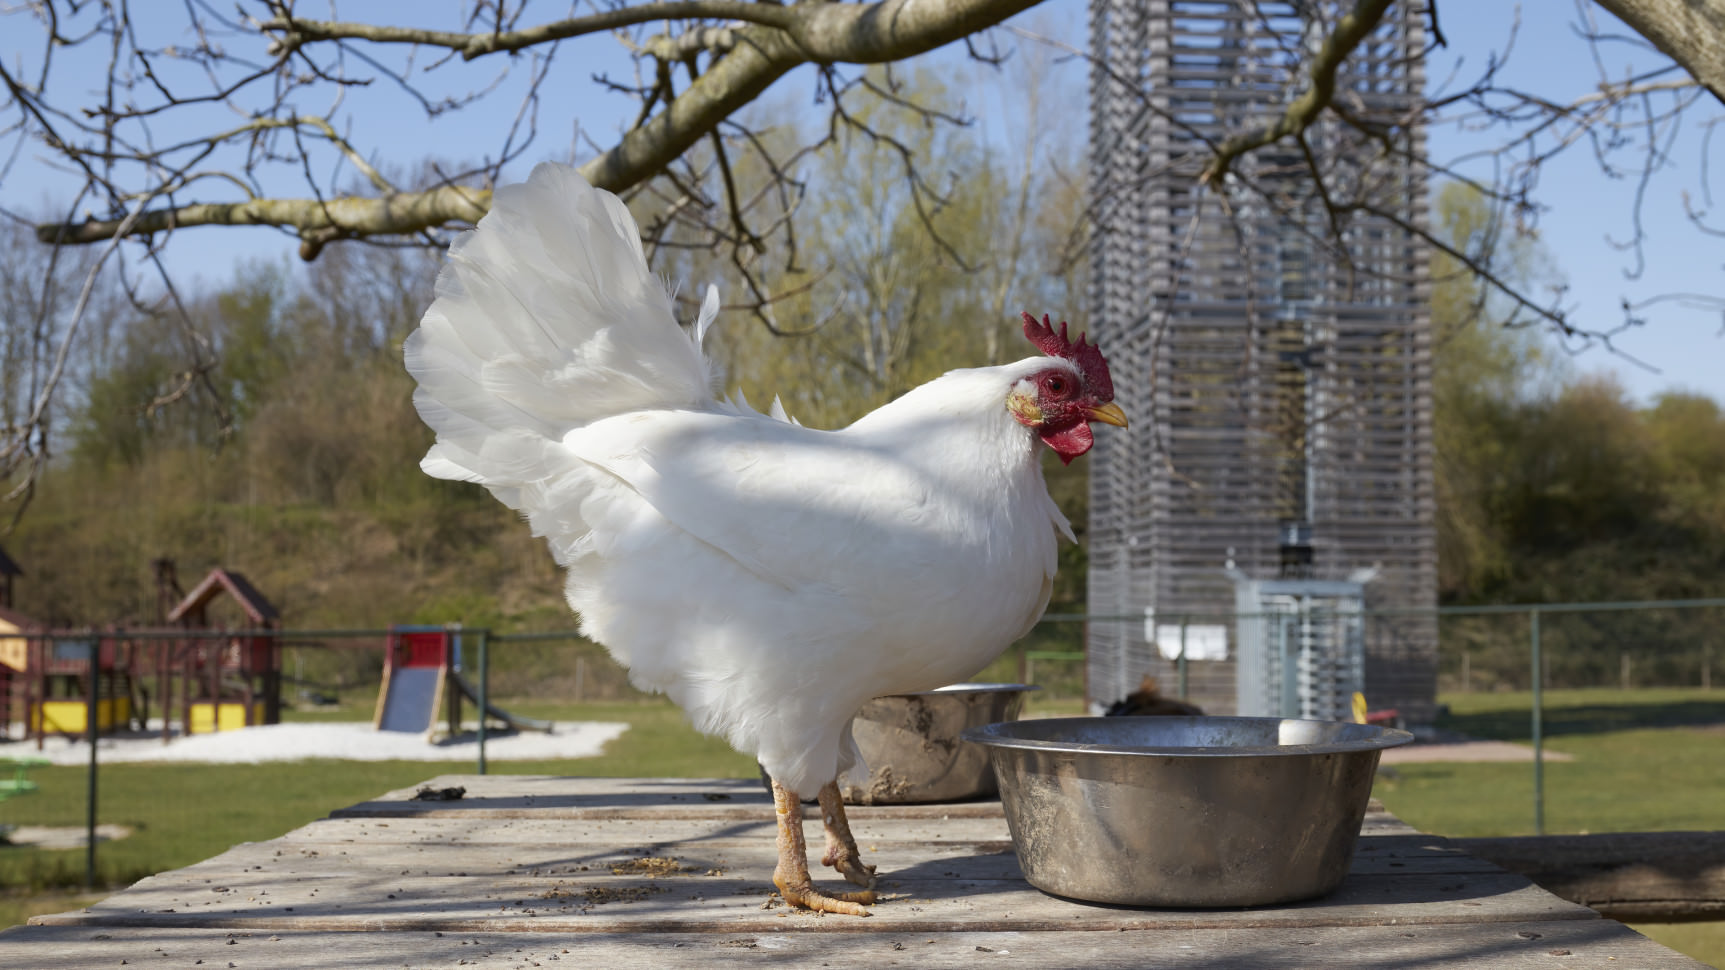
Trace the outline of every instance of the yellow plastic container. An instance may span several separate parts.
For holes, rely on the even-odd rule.
[[[197,734],[241,729],[247,726],[245,704],[238,702],[224,702],[217,704],[206,702],[196,702],[191,705],[190,718],[190,733]],[[263,724],[264,703],[260,701],[252,703],[251,725]]]
[[[42,703],[38,709],[33,727],[39,731],[83,734],[88,732],[87,703],[82,700],[50,700]],[[131,699],[127,697],[100,698],[97,702],[97,731],[106,731],[131,719]]]

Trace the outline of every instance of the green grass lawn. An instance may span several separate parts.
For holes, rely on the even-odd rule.
[[[1650,689],[1545,691],[1544,743],[1547,750],[1573,756],[1573,761],[1547,761],[1544,766],[1545,832],[1552,833],[1725,829],[1725,692]],[[1401,764],[1381,777],[1375,793],[1401,818],[1424,831],[1459,837],[1522,835],[1534,833],[1532,763]],[[1530,735],[1530,694],[1521,692],[1445,695],[1450,712],[1438,726],[1477,737],[1526,743]]]

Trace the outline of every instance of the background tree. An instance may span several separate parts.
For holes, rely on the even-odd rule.
[[[1440,594],[1448,602],[1538,602],[1678,598],[1707,595],[1724,562],[1715,550],[1725,535],[1714,494],[1725,466],[1719,404],[1699,395],[1671,393],[1640,407],[1608,376],[1575,377],[1559,342],[1495,292],[1470,265],[1440,254],[1433,262],[1434,393]],[[1434,223],[1453,248],[1469,253],[1503,279],[1552,284],[1552,271],[1538,245],[1506,239],[1483,198],[1463,183],[1450,183],[1439,194]]]
[[[109,0],[43,0],[1,12],[14,48],[0,66],[6,101],[0,108],[0,187],[12,178],[21,153],[47,154],[83,185],[57,217],[6,209],[45,242],[104,244],[120,237],[140,241],[142,266],[160,270],[153,254],[191,226],[269,225],[292,235],[308,260],[339,239],[435,247],[486,210],[491,184],[515,161],[550,155],[578,159],[587,177],[655,212],[645,228],[654,239],[674,235],[723,259],[741,281],[734,302],[765,320],[780,282],[804,268],[790,218],[809,187],[802,161],[815,146],[864,141],[891,155],[922,229],[939,237],[933,216],[946,189],[938,161],[925,154],[941,137],[904,141],[876,128],[860,94],[894,101],[892,63],[959,41],[974,60],[1021,72],[1024,59],[994,27],[1038,0],[981,0],[794,3],[692,0],[608,4],[574,15],[508,0],[476,0],[453,11],[400,4],[370,23],[321,20],[286,0],[250,0],[231,10],[199,1],[134,17],[134,7]],[[1586,4],[1578,13],[1597,46],[1646,46],[1651,65],[1623,77],[1603,65],[1600,87],[1578,100],[1553,99],[1503,83],[1497,60],[1443,86],[1419,112],[1383,118],[1334,83],[1338,65],[1397,9],[1391,0],[1327,0],[1299,5],[1310,26],[1306,42],[1283,49],[1292,82],[1281,118],[1203,145],[1203,184],[1278,199],[1274,186],[1253,186],[1236,161],[1271,144],[1298,145],[1315,123],[1337,125],[1395,153],[1409,125],[1457,117],[1496,133],[1494,179],[1453,172],[1472,182],[1504,225],[1531,228],[1537,219],[1540,169],[1560,152],[1592,149],[1613,176],[1646,179],[1668,167],[1668,134],[1688,115],[1717,108],[1721,89],[1714,52],[1725,45],[1725,0],[1609,0],[1603,4],[1642,36],[1630,39],[1596,27]],[[144,286],[134,273],[126,290],[133,301],[169,319],[182,353],[180,399],[210,371],[208,348],[169,279]],[[1576,328],[1560,298],[1527,291],[1479,267],[1506,299],[1565,333],[1604,342],[1612,332]],[[451,133],[466,157],[433,161],[394,157],[403,114]],[[1342,246],[1352,214],[1381,206],[1368,170],[1352,191],[1327,196],[1328,226],[1312,244]],[[779,138],[782,121],[742,110],[785,77],[794,79],[806,138]],[[10,432],[0,472],[33,467],[25,442],[47,434],[46,410],[33,408]],[[1465,25],[1444,22],[1442,1],[1421,5],[1436,44]],[[584,109],[606,120],[569,125],[566,91],[585,88]],[[771,177],[746,190],[737,175],[750,167]],[[957,113],[930,112],[929,125],[957,120]],[[1694,217],[1707,219],[1701,190]],[[1440,249],[1443,239],[1413,225]],[[1626,326],[1646,309],[1629,307]]]
[[[1500,294],[1474,267],[1488,266],[1496,277],[1527,286],[1552,274],[1538,245],[1499,222],[1480,190],[1461,182],[1449,182],[1437,193],[1433,223],[1447,248],[1433,254],[1431,313],[1433,332],[1434,475],[1440,597],[1464,598],[1504,575],[1512,567],[1506,542],[1493,517],[1499,474],[1519,442],[1516,422],[1522,405],[1552,392],[1565,378],[1567,361],[1541,327],[1530,325],[1526,314]]]

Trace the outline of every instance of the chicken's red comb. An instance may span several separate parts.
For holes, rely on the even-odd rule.
[[[1062,320],[1057,333],[1046,314],[1039,323],[1031,313],[1022,311],[1024,335],[1039,349],[1048,355],[1061,357],[1073,362],[1085,376],[1092,392],[1103,402],[1111,401],[1113,397],[1111,378],[1107,363],[1097,346],[1086,343],[1086,335],[1081,333],[1075,345],[1068,337],[1067,323]]]

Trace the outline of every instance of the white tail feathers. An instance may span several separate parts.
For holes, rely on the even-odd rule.
[[[695,346],[699,349],[704,343],[705,335],[715,319],[720,308],[719,292],[715,286],[709,285],[698,316],[692,336]]]
[[[719,309],[717,291],[709,288],[692,339],[674,320],[670,295],[648,268],[634,218],[613,194],[593,188],[573,168],[546,162],[536,167],[526,183],[498,188],[489,213],[450,247],[449,263],[439,276],[436,299],[405,346],[406,366],[420,384],[413,399],[422,417],[437,433],[437,442],[421,464],[428,474],[507,489],[545,476],[543,446],[573,429],[612,415],[650,408],[707,408],[714,405],[711,372],[698,344]]]

